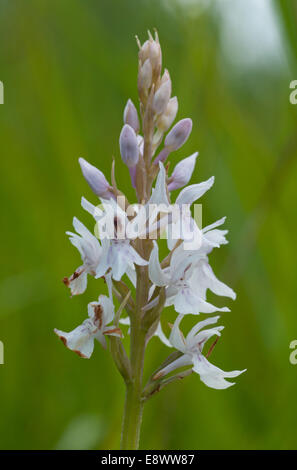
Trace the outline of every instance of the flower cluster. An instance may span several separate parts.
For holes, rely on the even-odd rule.
[[[83,262],[71,276],[64,279],[64,283],[69,287],[72,295],[82,294],[87,289],[87,275],[105,279],[109,295],[100,295],[99,300],[88,304],[88,318],[70,333],[54,330],[66,346],[84,358],[90,358],[94,348],[94,338],[106,348],[106,336],[110,339],[111,352],[115,362],[126,383],[142,383],[143,362],[138,358],[143,356],[148,342],[152,336],[158,336],[165,345],[175,350],[151,377],[149,384],[150,394],[160,388],[176,370],[184,367],[198,374],[202,382],[211,388],[224,389],[234,384],[226,379],[238,376],[244,371],[225,372],[210,363],[203,351],[206,342],[212,337],[221,335],[222,326],[207,327],[218,322],[219,316],[209,317],[194,325],[186,337],[181,333],[180,324],[185,315],[209,314],[229,311],[228,307],[217,307],[206,298],[208,290],[219,296],[235,299],[235,292],[216,277],[209,263],[209,256],[213,249],[225,244],[227,231],[220,228],[225,217],[202,229],[200,224],[192,214],[191,207],[214,185],[213,177],[202,183],[188,184],[192,176],[198,153],[194,153],[178,163],[170,174],[166,160],[187,141],[192,129],[192,121],[188,118],[182,119],[173,125],[178,109],[177,97],[172,97],[172,85],[168,70],[162,71],[162,55],[157,33],[154,38],[149,34],[149,39],[139,46],[138,92],[140,103],[140,114],[130,98],[126,104],[123,117],[124,121],[119,140],[119,148],[122,161],[128,168],[137,199],[137,204],[130,205],[126,197],[117,187],[113,161],[110,184],[101,171],[82,158],[79,162],[84,176],[91,189],[101,201],[93,204],[82,197],[82,207],[96,220],[94,235],[77,219],[72,222],[76,233],[68,232],[71,243],[78,249]],[[161,325],[163,310],[171,305],[178,314],[168,339],[163,331]],[[122,340],[123,335],[119,325],[129,325],[128,333],[131,339],[130,358],[126,353]],[[158,240],[166,234],[168,253],[160,263]],[[120,301],[120,307],[115,314],[114,296]],[[147,399],[146,387],[139,399]],[[177,189],[182,189],[177,197],[172,196]],[[127,316],[121,316],[125,309]],[[106,226],[112,229],[112,235]]]

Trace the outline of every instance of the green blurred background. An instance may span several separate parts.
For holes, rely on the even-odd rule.
[[[77,159],[81,155],[109,175],[112,154],[118,158],[117,181],[132,199],[127,170],[119,160],[118,138],[122,123],[123,108],[129,96],[136,102],[137,49],[134,38],[137,33],[143,42],[148,28],[158,28],[165,63],[171,74],[174,94],[179,98],[178,118],[192,117],[194,125],[192,135],[182,150],[172,155],[172,164],[196,150],[200,152],[192,182],[199,182],[215,174],[216,185],[203,199],[203,225],[226,215],[230,244],[212,253],[211,261],[217,275],[236,290],[238,297],[223,319],[226,329],[212,356],[212,362],[226,370],[247,367],[248,372],[237,379],[237,386],[220,392],[205,387],[196,375],[166,389],[152,399],[145,408],[141,442],[141,448],[169,449],[296,448],[297,396],[297,367],[289,363],[289,343],[297,337],[296,284],[297,279],[296,248],[297,106],[289,103],[289,83],[297,77],[297,2],[260,0],[124,0],[0,0],[0,77],[5,87],[5,103],[0,108],[1,240],[0,309],[0,336],[5,348],[5,364],[0,367],[0,449],[115,448],[119,447],[124,387],[109,355],[97,345],[90,361],[85,361],[66,349],[53,333],[54,326],[68,331],[85,319],[87,303],[95,299],[106,287],[92,279],[85,294],[71,299],[61,279],[80,265],[79,253],[68,242],[65,231],[70,229],[74,214],[92,229],[92,222],[80,207],[81,195],[96,202],[81,174]],[[169,352],[155,337],[149,345],[145,366],[147,376]]]

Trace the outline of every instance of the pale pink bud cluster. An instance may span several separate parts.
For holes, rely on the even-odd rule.
[[[109,199],[112,195],[110,186],[103,173],[98,169],[94,166],[89,163],[83,158],[79,158],[79,162],[84,177],[92,190],[97,196],[102,198]]]
[[[162,64],[162,56],[161,49],[157,35],[154,40],[151,34],[149,38],[140,48],[139,55],[139,61],[142,66],[148,59],[151,66],[153,80],[156,80],[159,76],[161,72]]]
[[[119,140],[121,156],[123,161],[129,168],[133,167],[137,164],[139,157],[139,150],[137,138],[135,131],[129,124],[125,124],[122,129]]]

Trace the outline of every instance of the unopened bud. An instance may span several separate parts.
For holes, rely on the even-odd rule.
[[[192,155],[184,159],[178,163],[175,167],[168,184],[168,190],[171,191],[180,188],[184,186],[188,183],[191,178],[195,166],[197,155],[198,157],[198,151]]]
[[[171,80],[168,71],[166,70],[162,78],[162,80],[161,84],[154,97],[153,106],[154,110],[158,115],[162,114],[166,110],[171,94]]]
[[[164,144],[165,146],[171,150],[177,150],[185,143],[189,136],[191,132],[192,128],[192,121],[189,117],[184,119],[180,120],[171,130],[166,137]]]
[[[89,163],[83,158],[79,158],[79,162],[83,175],[93,192],[98,196],[104,198],[109,198],[113,195],[110,191],[110,186],[103,173],[98,169],[94,166]]]
[[[138,76],[138,86],[139,92],[140,94],[144,94],[146,95],[151,85],[152,81],[152,67],[149,59],[147,59],[143,65],[140,68]]]
[[[129,99],[125,107],[123,121],[124,119],[124,124],[128,124],[133,128],[136,133],[138,133],[140,127],[138,115],[136,108],[133,102]]]
[[[159,117],[157,121],[157,125],[158,129],[164,132],[166,132],[170,127],[175,119],[178,109],[178,102],[177,97],[172,97],[169,101],[166,108],[165,112]]]
[[[139,151],[137,137],[133,128],[129,124],[125,124],[122,129],[119,140],[120,148],[121,155],[124,162],[128,167],[132,167],[136,165],[138,161],[139,155]]]
[[[145,41],[145,42],[141,47],[140,45],[139,57],[141,64],[144,64],[147,59],[149,59],[152,67],[153,77],[155,81],[158,78],[160,74],[162,66],[162,56],[161,49],[157,35],[155,40],[150,36],[149,40]]]

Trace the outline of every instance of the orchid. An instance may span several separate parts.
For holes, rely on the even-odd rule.
[[[205,313],[212,313],[216,311],[229,311],[228,307],[218,308],[206,301],[206,291],[209,289],[218,295],[230,297],[234,299],[235,295],[234,291],[216,278],[209,264],[206,256],[199,256],[199,250],[193,254],[187,254],[182,244],[173,252],[170,264],[167,268],[162,269],[159,262],[158,255],[158,245],[154,241],[154,247],[151,253],[149,264],[149,273],[151,281],[157,286],[161,286],[166,287],[166,299],[165,306],[174,305],[176,312],[185,314],[190,313],[194,314]]]
[[[55,333],[59,336],[67,348],[74,351],[80,356],[84,358],[90,358],[94,349],[94,339],[100,342],[102,346],[106,349],[106,342],[105,335],[122,336],[121,330],[113,325],[108,326],[112,321],[114,317],[114,307],[112,302],[106,295],[100,295],[98,301],[99,302],[92,302],[88,304],[88,318],[80,325],[72,331],[68,333],[55,329]]]
[[[76,218],[73,218],[73,225],[78,235],[71,232],[66,232],[69,236],[71,243],[79,250],[83,263],[83,265],[76,269],[74,273],[69,278],[65,277],[63,282],[70,288],[72,295],[82,294],[87,288],[87,275],[89,274],[95,276],[97,267],[99,263],[102,253],[102,248],[97,238]]]
[[[183,315],[179,315],[174,324],[169,339],[170,344],[182,353],[181,356],[159,371],[154,378],[155,380],[165,376],[176,369],[189,365],[193,366],[193,371],[200,375],[201,381],[211,388],[218,389],[225,389],[235,384],[224,379],[228,378],[235,378],[246,370],[226,372],[211,364],[202,353],[205,344],[213,335],[220,336],[224,326],[218,326],[205,330],[201,330],[207,326],[216,323],[220,316],[209,318],[196,324],[190,331],[185,339],[179,327],[180,323],[183,319]]]
[[[167,159],[187,141],[194,126],[190,118],[183,118],[173,124],[179,108],[177,97],[172,95],[172,83],[168,70],[162,71],[162,54],[157,32],[153,38],[149,32],[149,37],[142,45],[137,38],[139,49],[138,91],[140,104],[139,109],[129,98],[123,112],[123,126],[120,131],[118,159],[112,161],[110,180],[94,166],[80,157],[79,162],[83,175],[95,195],[92,203],[83,197],[81,201],[82,208],[91,215],[94,233],[88,230],[77,218],[72,219],[76,233],[67,232],[71,242],[80,252],[82,263],[70,277],[63,280],[74,295],[86,292],[88,275],[104,279],[109,296],[101,293],[97,302],[88,303],[88,318],[69,333],[54,329],[66,347],[84,358],[91,358],[96,340],[111,353],[112,358],[125,383],[126,391],[122,431],[121,449],[138,449],[143,406],[152,396],[177,378],[185,377],[193,371],[199,374],[202,382],[212,388],[222,389],[233,385],[226,379],[238,376],[244,371],[225,372],[208,362],[209,353],[203,356],[203,347],[208,339],[221,334],[222,326],[202,329],[216,323],[219,317],[209,317],[194,325],[184,340],[179,326],[184,316],[193,321],[198,314],[211,314],[216,311],[229,312],[229,306],[218,307],[208,300],[208,290],[219,296],[235,299],[235,292],[216,277],[210,264],[210,258],[214,249],[227,244],[227,230],[220,228],[225,221],[225,217],[203,228],[196,214],[196,201],[200,200],[214,184],[214,176],[199,183],[189,184],[193,175],[198,151],[180,161],[169,176]],[[144,359],[150,339],[157,336],[162,344],[171,349],[171,353],[151,376],[147,384],[143,383]],[[117,186],[115,164],[125,166],[130,175],[135,201],[130,205],[127,197]],[[163,311],[169,308],[178,314],[168,339],[166,333]],[[165,237],[167,241],[166,253],[162,260],[159,240]],[[128,333],[124,339],[119,325],[128,325]],[[175,376],[170,374],[183,366],[188,368]],[[180,189],[179,193],[172,203],[172,192]]]

